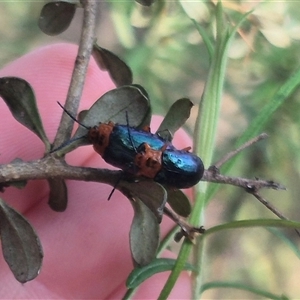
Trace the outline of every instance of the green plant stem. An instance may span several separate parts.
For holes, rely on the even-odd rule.
[[[222,7],[220,3],[216,7],[217,37],[216,44],[204,93],[202,99],[200,111],[196,123],[195,137],[194,138],[196,144],[195,146],[197,155],[201,156],[206,166],[211,165],[214,151],[217,131],[217,126],[219,118],[221,103],[221,98],[225,75],[225,71],[228,42],[228,34],[223,17]],[[203,267],[205,255],[205,245],[198,240],[194,248],[193,257],[194,263],[197,267],[198,272],[193,277],[193,299],[198,299],[202,284],[203,278]],[[205,195],[208,185],[202,183],[195,187],[196,195],[196,199],[194,208],[191,215],[190,221],[192,225],[197,226],[204,224],[205,206]]]
[[[214,151],[217,132],[217,126],[219,118],[224,80],[227,61],[227,54],[229,47],[231,41],[240,25],[251,12],[245,14],[233,28],[223,17],[223,10],[221,2],[218,2],[216,9],[216,16],[217,32],[214,55],[213,54],[208,78],[202,99],[200,111],[196,122],[195,135],[194,139],[196,144],[196,154],[202,157],[206,166],[210,166],[212,161]],[[195,187],[196,195],[196,199],[195,206],[191,215],[190,221],[192,225],[197,226],[204,224],[204,211],[209,199],[206,194],[208,188],[208,184],[203,185],[202,183]],[[194,278],[193,291],[193,299],[197,299],[200,297],[203,274],[203,265],[205,254],[205,246],[200,238],[194,248],[194,254],[193,258],[198,272]]]
[[[202,115],[198,114],[195,129],[194,144],[196,154],[201,157],[205,165],[210,165],[212,159],[214,146],[216,138],[216,132],[220,109],[221,95],[224,79],[225,68],[226,60],[223,58],[226,57],[227,38],[228,36],[223,18],[222,4],[218,3],[216,10],[217,32],[217,37],[215,50],[212,59],[209,73],[204,92],[202,98],[200,111]],[[193,245],[187,240],[185,240],[178,256],[176,264],[167,281],[165,286],[160,295],[160,299],[166,299],[170,293],[183,268],[184,265],[190,254]],[[193,226],[198,227],[204,223],[203,219],[205,206],[203,205],[205,192],[207,185],[206,183],[202,183],[196,187],[196,201],[191,215],[190,222]],[[200,270],[202,263],[202,256],[199,252],[200,246],[196,243],[196,250],[197,256],[196,261],[198,272],[197,281],[193,290],[193,299],[196,299],[199,293],[201,285],[198,278],[201,278]]]
[[[289,299],[282,295],[279,296],[261,289],[253,288],[249,287],[249,285],[246,285],[242,283],[234,282],[224,282],[212,281],[214,282],[209,282],[205,283],[202,287],[202,291],[200,292],[203,292],[210,289],[223,288],[228,288],[237,289],[245,291],[247,291],[261,297],[275,300],[278,300]]]
[[[191,244],[188,240],[187,242],[184,242],[181,248],[179,253],[178,258],[172,271],[165,285],[158,298],[158,300],[168,299],[168,297],[174,286],[180,274],[181,273],[188,258],[191,250]]]

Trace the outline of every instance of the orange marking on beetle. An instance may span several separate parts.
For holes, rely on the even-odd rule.
[[[150,133],[151,131],[150,127],[151,126],[145,125],[142,129],[147,132]]]
[[[112,121],[106,124],[102,122],[99,126],[95,126],[90,129],[88,135],[89,140],[93,145],[94,150],[103,157],[105,150],[108,146],[109,144],[109,140],[111,132],[112,132],[115,125]]]
[[[144,176],[148,178],[154,178],[157,174],[162,168],[162,150],[154,150],[146,143],[144,144],[145,150],[140,153],[137,153],[134,160],[135,165],[140,169],[136,175],[140,176],[140,175]]]

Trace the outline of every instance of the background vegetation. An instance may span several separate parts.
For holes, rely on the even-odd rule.
[[[210,32],[214,32],[215,23],[210,4],[202,1],[160,1],[149,9],[140,7],[134,1],[118,2],[100,2],[99,8],[98,41],[101,46],[116,53],[126,61],[133,71],[135,83],[139,83],[146,88],[150,96],[154,112],[164,115],[170,106],[175,100],[185,96],[190,98],[197,107],[199,103],[208,72],[209,56],[201,38],[190,18],[194,19]],[[232,149],[232,146],[265,104],[271,100],[278,89],[300,66],[300,8],[297,2],[287,1],[232,1],[223,3],[228,20],[237,20],[236,16],[254,9],[252,13],[242,25],[230,48],[218,133],[217,148],[214,161]],[[295,253],[277,236],[262,228],[227,231],[211,236],[207,239],[206,276],[205,281],[221,280],[245,282],[250,286],[260,287],[279,295],[283,293],[292,298],[300,297],[299,290],[299,278],[300,262]],[[287,187],[287,191],[278,191],[266,190],[262,193],[288,218],[300,221],[299,151],[300,147],[299,88],[284,103],[267,124],[265,130],[271,137],[240,154],[238,162],[230,172],[231,175],[275,180]],[[57,37],[45,36],[38,28],[37,21],[44,1],[36,2],[0,2],[1,41],[0,62],[1,66],[38,46],[61,41],[79,42],[81,13],[77,10],[75,19],[68,30]],[[252,197],[241,190],[233,187],[223,186],[208,205],[205,228],[232,220],[259,218],[273,218],[272,214]],[[256,298],[253,294],[231,289],[212,289],[202,294],[205,299],[227,299]],[[280,230],[299,246],[300,239],[293,230]],[[191,133],[194,121],[192,116],[187,128]]]

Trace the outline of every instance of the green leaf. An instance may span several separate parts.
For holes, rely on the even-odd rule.
[[[132,79],[133,81],[131,70],[125,62],[121,60],[118,56],[111,52],[95,44],[94,45],[92,54],[97,63],[101,70],[106,70],[109,72],[110,76],[118,88],[119,87],[124,85],[128,85],[132,84]]]
[[[82,121],[86,115],[88,111],[89,110],[83,110],[79,112],[78,117],[78,121],[81,122],[82,122]]]
[[[65,181],[65,180],[58,178],[49,178],[48,181],[50,188],[50,193],[48,203],[52,210],[59,212],[62,212],[66,210],[68,201],[68,196],[67,187]]]
[[[136,198],[140,199],[151,211],[156,217],[159,224],[162,220],[163,212],[167,199],[167,193],[165,189],[161,185],[157,183],[152,180],[142,180],[142,179],[136,182],[130,182],[123,180],[119,183],[118,188],[126,195],[131,199]],[[151,193],[148,192],[151,191]]]
[[[138,86],[134,85],[129,85],[127,86],[123,86],[112,90],[106,93],[97,100],[87,112],[85,116],[82,120],[85,125],[90,127],[96,125],[100,122],[102,123],[106,123],[110,121],[115,123],[127,125],[127,119],[126,115],[127,113],[129,124],[130,126],[135,127],[139,126],[144,120],[145,116],[148,112],[150,104],[148,99],[143,90],[141,90]]]
[[[190,115],[190,111],[193,105],[193,104],[190,100],[186,98],[182,98],[182,99],[177,100],[170,108],[168,112],[157,131],[161,137],[167,140],[171,141],[174,134],[179,128],[181,128],[186,121],[189,117]],[[171,134],[171,139],[170,136],[169,131]]]
[[[170,271],[174,267],[176,260],[174,259],[163,258],[159,258],[154,260],[149,264],[143,267],[139,268],[135,268],[129,275],[126,282],[126,285],[128,289],[136,288],[136,287],[149,278],[157,273],[161,272]],[[186,263],[183,269],[186,270],[193,271],[195,270],[191,264],[187,263]]]
[[[148,264],[155,258],[157,250],[159,243],[159,225],[156,217],[151,211],[139,198],[135,198],[131,203],[132,203],[134,210],[134,216],[130,231],[130,245],[132,257],[136,266],[144,266]]]
[[[149,101],[149,105],[148,109],[144,117],[144,119],[139,125],[135,126],[136,128],[140,129],[144,129],[144,127],[149,127],[150,125],[151,120],[152,116],[151,105],[150,107],[150,103]],[[147,100],[150,101],[149,96],[147,92],[141,85],[137,84],[133,84],[131,85],[138,89],[141,94],[142,94],[144,98],[149,99]],[[133,126],[131,122],[129,122],[131,127],[132,126]]]
[[[2,244],[2,248],[4,257],[15,277],[19,282],[24,283],[33,279],[38,275],[42,264],[43,253],[39,238],[32,227],[26,219],[12,208],[7,205],[1,198],[0,200],[0,232]]]
[[[288,300],[287,296],[281,295],[276,295],[267,291],[261,289],[250,287],[250,286],[243,283],[236,282],[218,281],[211,281],[213,282],[208,282],[204,284],[201,288],[201,293],[202,293],[207,290],[211,289],[222,288],[230,288],[237,289],[245,291],[250,292],[265,299],[284,300]]]
[[[76,8],[76,4],[72,3],[69,3],[65,1],[56,1],[54,2],[50,2],[44,5],[41,12],[38,24],[40,29],[46,34],[52,36],[57,35],[65,31],[69,26],[75,14]]]
[[[210,61],[212,60],[214,53],[214,47],[213,43],[210,39],[207,33],[207,29],[206,31],[195,19],[191,19],[191,20],[194,24],[197,30],[201,36],[207,49],[209,55]]]
[[[13,115],[15,119],[25,126],[37,135],[44,143],[47,149],[50,149],[50,144],[46,135],[41,121],[36,103],[34,92],[28,82],[20,78],[12,77],[4,77],[0,79],[0,95],[6,103]]]
[[[179,215],[183,217],[187,217],[190,215],[191,211],[191,206],[190,202],[188,198],[181,190],[167,189],[167,201],[168,203],[175,212]]]
[[[135,0],[136,2],[144,6],[150,6],[157,0]]]
[[[254,219],[250,220],[242,220],[230,222],[212,227],[206,230],[205,233],[200,238],[206,237],[208,235],[222,230],[229,229],[241,228],[252,227],[276,227],[291,228],[295,229],[296,228],[300,228],[300,222],[288,221],[289,220],[268,219]]]

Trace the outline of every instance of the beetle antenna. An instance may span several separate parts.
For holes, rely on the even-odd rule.
[[[107,200],[109,201],[110,200],[118,185],[123,178],[124,176],[124,172],[122,172],[119,177],[116,181],[111,192],[110,193]]]
[[[88,130],[91,128],[87,126],[79,121],[68,111],[65,108],[58,100],[57,102],[58,104],[69,117],[81,126]],[[61,149],[69,144],[74,141],[84,138],[87,135],[82,135],[84,136],[77,137],[72,139],[68,141],[67,141],[58,147],[54,149],[53,149],[49,152],[51,153],[55,152]]]
[[[133,142],[132,136],[129,129],[129,122],[128,113],[126,110],[126,117],[127,129],[130,142],[135,152],[138,153],[138,152]]]
[[[62,144],[56,148],[51,150],[50,153],[53,153],[63,148],[73,142],[77,140],[79,140],[86,137],[86,135],[82,135],[84,136],[80,136],[69,140]]]
[[[70,118],[83,127],[89,130],[91,128],[85,125],[79,121],[72,115],[71,114],[70,112],[66,110],[64,106],[58,101],[57,102],[58,104]]]

